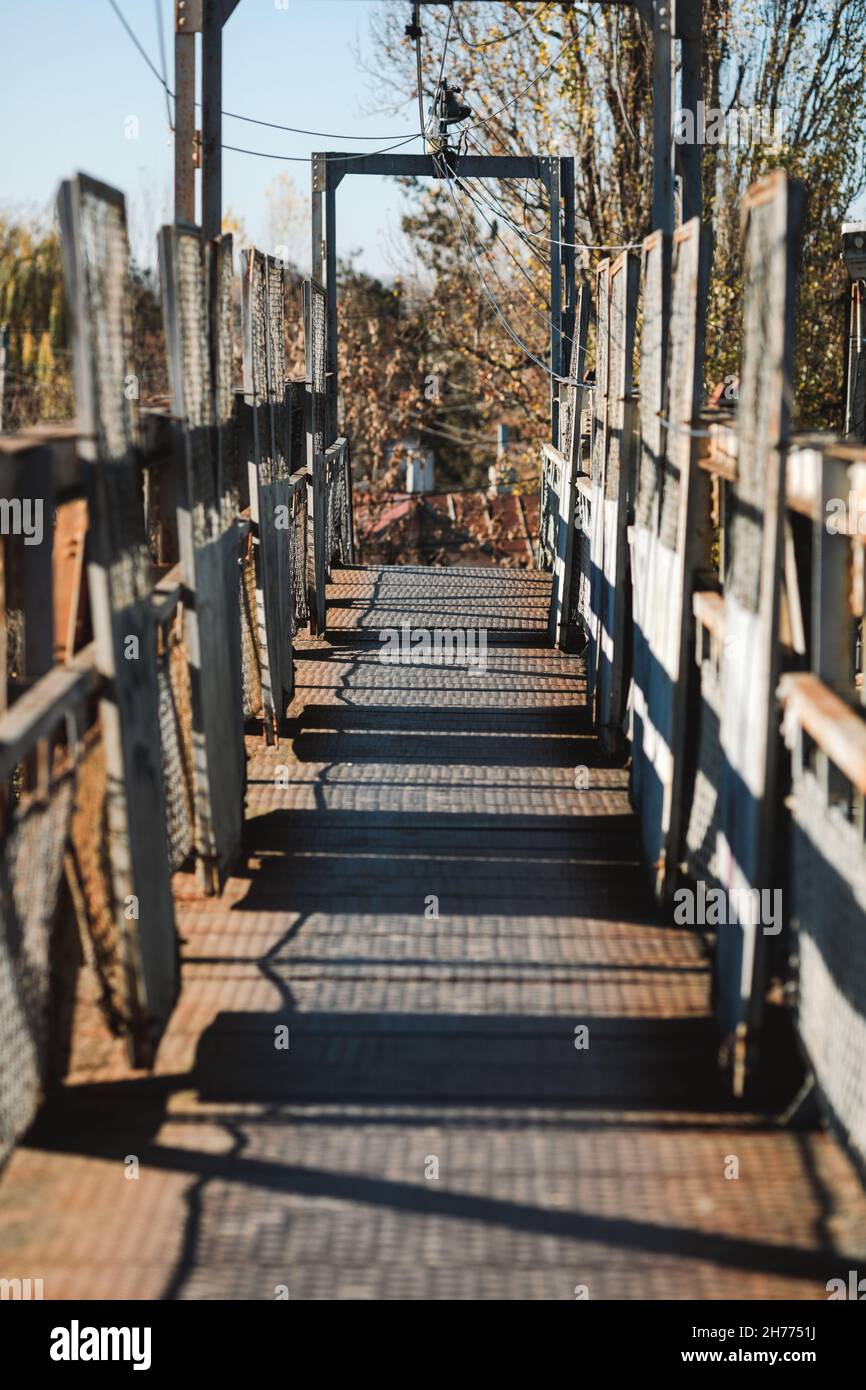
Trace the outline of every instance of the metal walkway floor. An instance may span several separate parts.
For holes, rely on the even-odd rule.
[[[707,967],[698,938],[656,913],[640,872],[624,772],[598,766],[583,714],[583,665],[544,646],[549,583],[543,576],[515,571],[363,569],[342,572],[331,589],[330,640],[303,642],[290,737],[273,751],[251,740],[247,863],[218,902],[197,897],[190,878],[180,878],[184,989],[152,1077],[131,1077],[98,1027],[83,1037],[71,1083],[52,1101],[0,1180],[0,1276],[43,1277],[46,1297],[275,1298],[461,1298],[572,1299],[583,1286],[591,1298],[824,1298],[826,1280],[856,1267],[866,1248],[866,1201],[846,1158],[826,1134],[781,1131],[766,1117],[732,1108],[718,1084]],[[403,624],[489,630],[486,670],[382,663],[378,629]],[[139,1161],[137,1181],[123,1175],[131,1155]],[[578,766],[588,768],[588,788],[574,785]],[[588,1028],[588,1048],[574,1046],[579,1028]]]

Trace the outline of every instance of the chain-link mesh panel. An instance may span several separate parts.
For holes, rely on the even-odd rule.
[[[272,257],[267,257],[265,263],[267,319],[267,393],[272,415],[272,478],[286,480],[289,476],[288,448],[289,412],[287,398],[285,345],[284,308],[285,279],[282,265]]]
[[[596,380],[593,395],[593,414],[591,476],[593,483],[600,486],[604,476],[604,462],[607,416],[609,353],[609,266],[605,263],[597,275],[597,326],[596,349]]]
[[[550,573],[553,569],[556,547],[556,533],[559,511],[559,468],[556,462],[542,452],[540,491],[539,533],[536,549],[536,563],[539,570]]]
[[[671,323],[669,340],[668,387],[667,411],[670,422],[666,438],[659,526],[659,541],[670,551],[677,551],[682,479],[686,476],[692,444],[690,433],[694,403],[693,399],[697,273],[694,260],[698,245],[681,241],[675,246],[671,303]]]
[[[234,355],[233,244],[231,235],[223,235],[216,245],[216,283],[214,337],[214,353],[217,366],[217,380],[215,384],[216,420],[218,431],[218,467],[217,490],[223,528],[229,525],[239,513],[241,493],[241,464],[234,384]]]
[[[692,880],[718,884],[716,862],[716,847],[718,820],[718,789],[720,784],[722,757],[720,744],[721,688],[720,674],[713,656],[708,654],[701,662],[701,695],[698,736],[698,754],[686,838],[686,864]]]
[[[193,541],[198,549],[219,534],[220,522],[217,500],[213,452],[214,401],[211,376],[209,327],[207,319],[205,248],[200,234],[174,230],[176,308],[180,359],[177,364],[182,380],[173,382],[174,398],[182,401],[186,433],[188,484],[192,502]]]
[[[347,447],[344,442],[328,449],[325,458],[325,556],[328,569],[334,560],[346,565],[350,559],[350,502],[348,494],[348,472]]]
[[[840,808],[831,808],[814,774],[795,767],[792,856],[792,915],[798,926],[799,958],[798,1027],[823,1096],[862,1164],[866,1161],[866,1016],[866,852],[862,832],[848,822]]]
[[[111,524],[113,555],[108,569],[115,606],[122,607],[145,595],[150,583],[150,558],[145,534],[142,492],[134,461],[139,442],[135,381],[131,358],[132,326],[127,230],[123,203],[104,196],[80,179],[79,248],[91,368],[88,383],[91,392],[97,455],[104,466],[100,467],[96,484],[102,490]],[[65,228],[65,235],[74,236],[72,228]]]
[[[665,345],[663,300],[664,286],[664,243],[658,235],[656,240],[647,250],[644,264],[643,319],[640,353],[640,411],[641,439],[636,511],[636,524],[648,530],[652,523],[655,503],[661,484],[663,426],[659,414],[662,408],[662,388]]]
[[[263,703],[258,635],[256,587],[256,573],[253,536],[248,535],[239,571],[239,599],[241,615],[241,644],[244,718],[261,718],[263,713]]]
[[[165,788],[169,862],[172,873],[180,868],[194,848],[194,815],[192,715],[188,665],[185,646],[173,623],[167,630],[162,630],[157,658],[157,671],[161,752]]]
[[[308,507],[306,483],[302,483],[292,494],[291,507],[291,568],[293,623],[293,636],[297,635],[303,625],[309,621],[308,572]]]
[[[73,775],[69,768],[52,781],[44,796],[28,793],[13,811],[11,827],[5,838],[0,861],[0,1083],[0,1164],[35,1115],[45,1078],[48,1057],[51,986],[51,931],[55,914],[72,807]]]
[[[630,378],[630,338],[628,318],[628,282],[629,268],[626,260],[610,278],[608,358],[608,407],[607,452],[605,475],[605,497],[613,501],[619,498],[621,470],[629,448],[624,437],[625,421],[625,400]]]
[[[568,620],[571,625],[580,624],[588,634],[590,627],[591,543],[591,505],[579,489],[575,501],[575,522],[574,551],[568,605]]]
[[[271,411],[267,408],[268,396],[268,337],[269,333],[267,267],[267,258],[260,252],[254,251],[250,254],[249,271],[249,305],[251,340],[250,368],[258,446],[258,469],[260,485],[266,486],[274,480],[274,454]]]
[[[725,587],[748,612],[759,611],[761,561],[766,500],[767,461],[773,444],[771,419],[778,414],[773,400],[776,390],[775,338],[781,332],[783,320],[773,302],[776,243],[779,233],[773,202],[752,209],[749,222],[746,276],[743,292],[744,313],[743,336],[744,346],[738,409],[738,448],[737,481],[731,492],[730,558]]]

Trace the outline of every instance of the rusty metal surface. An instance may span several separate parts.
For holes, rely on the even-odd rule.
[[[660,913],[644,888],[624,771],[599,766],[582,712],[584,664],[544,647],[548,579],[505,572],[415,570],[341,570],[328,596],[332,611],[351,615],[335,641],[303,639],[288,736],[274,749],[250,739],[248,861],[219,901],[200,898],[188,877],[176,880],[184,943],[184,988],[151,1079],[131,1078],[109,1043],[85,1037],[65,1096],[45,1115],[0,1179],[0,1246],[43,1278],[46,1298],[269,1298],[284,1284],[293,1298],[573,1299],[576,1284],[587,1285],[591,1298],[826,1298],[825,1281],[852,1268],[866,1238],[866,1200],[846,1159],[827,1134],[782,1131],[764,1115],[728,1103],[717,1078],[706,963],[696,937]],[[506,636],[489,644],[486,671],[380,662],[378,630],[423,617],[429,626],[494,622]],[[141,1180],[124,1179],[124,1157],[138,1155]],[[738,1156],[740,1179],[725,1180],[726,1156]],[[577,1026],[589,1026],[589,1048],[574,1048]],[[289,1028],[289,1049],[274,1047],[277,1027]],[[576,786],[575,768],[586,767],[588,786]]]

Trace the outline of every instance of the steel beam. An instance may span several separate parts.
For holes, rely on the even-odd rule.
[[[195,128],[196,62],[195,34],[201,23],[200,7],[191,6],[188,0],[177,0],[175,12],[174,65],[174,125],[174,194],[175,218],[176,222],[195,223]]]
[[[694,217],[700,217],[702,210],[702,137],[698,122],[699,104],[702,98],[702,72],[703,50],[702,21],[700,0],[676,0],[676,38],[681,42],[681,103],[683,111],[691,111],[695,136],[695,141],[677,146],[677,163],[682,183],[682,222],[686,223]]]
[[[317,157],[328,160],[329,172],[336,188],[345,175],[410,176],[440,179],[444,176],[433,155],[396,153],[359,155],[343,152],[329,152]],[[454,177],[537,179],[549,187],[549,159],[539,156],[499,156],[463,155],[450,160],[447,171]]]
[[[673,50],[671,8],[671,0],[654,0],[653,17],[653,178],[652,229],[672,235],[675,221],[674,204],[673,149]]]
[[[203,85],[202,152],[202,227],[205,237],[211,239],[217,237],[221,231],[222,190],[221,185],[222,143],[221,137],[222,97],[222,0],[204,0],[202,35],[202,81]]]
[[[560,160],[552,157],[549,161],[550,227],[550,292],[549,301],[550,323],[550,369],[553,374],[550,378],[550,411],[551,443],[558,448],[559,384],[556,378],[562,375],[562,307],[561,246],[562,237],[560,185]]]
[[[326,349],[325,358],[326,380],[325,430],[325,446],[329,446],[337,439],[338,361],[336,223],[336,185],[330,175],[330,165],[325,165],[325,204],[324,213],[326,317]]]

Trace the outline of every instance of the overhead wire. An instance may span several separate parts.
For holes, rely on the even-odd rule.
[[[416,79],[420,134],[422,139],[426,139],[426,123],[423,106],[423,90],[422,67],[420,11],[420,7],[418,3],[413,3],[413,19],[416,62]]]
[[[325,139],[354,140],[397,140],[404,144],[419,137],[416,132],[391,136],[344,134],[297,127],[251,117],[223,109],[220,114],[225,117],[260,126],[283,131],[316,136]],[[176,95],[164,75],[160,72],[133,30],[115,0],[107,0],[140,56],[164,90],[167,99],[176,100]],[[308,157],[271,155],[266,157],[280,158],[308,162]],[[264,154],[260,151],[241,150],[237,147],[226,145],[222,147],[252,154]],[[399,146],[389,145],[387,149],[368,153],[383,153]],[[167,66],[163,52],[163,68]],[[200,109],[202,104],[196,101],[195,106]],[[161,47],[164,47],[164,40],[161,36]]]
[[[386,153],[399,148],[420,138],[418,134],[413,134],[383,148],[354,155],[321,155],[325,163],[338,163],[358,159],[371,158],[377,155]],[[257,157],[266,158],[288,162],[297,162],[309,165],[311,156],[296,156],[286,155],[235,146],[223,142],[220,148]]]
[[[565,248],[588,251],[619,251],[631,249],[639,249],[642,243],[591,244],[582,242],[571,242],[561,238],[557,239],[533,230],[525,226],[522,227],[512,219],[509,213],[502,207],[501,200],[497,200],[500,206],[500,214],[503,220],[518,236]],[[483,154],[489,153],[475,138],[470,136]],[[484,191],[489,199],[494,197],[485,184]]]
[[[504,239],[473,197],[472,193],[461,179],[457,178],[455,182],[480,214],[496,238],[537,295],[542,299],[547,300],[545,293],[537,286],[532,278],[508,246]],[[554,326],[548,314],[543,312],[537,305],[533,304],[528,295],[519,286],[515,286],[515,290],[526,302],[533,313],[542,320],[549,328]],[[490,257],[491,267],[496,275],[502,288],[507,290]]]
[[[467,48],[476,50],[490,47],[517,36],[534,22],[536,16],[533,16],[516,29],[502,35],[478,42],[470,41],[465,35],[456,14],[456,5],[452,5],[452,13],[454,17],[455,27],[462,41]]]
[[[438,154],[434,154],[434,159],[446,184],[456,212],[461,236],[469,251],[485,295],[495,314],[505,330],[526,357],[543,370],[549,377],[563,384],[570,384],[570,378],[561,376],[553,371],[547,364],[530,350],[513,328],[502,311],[485,278],[473,246],[466,232],[459,206],[453,191],[450,173]]]
[[[172,115],[167,77],[167,62],[163,21],[162,10],[160,0],[154,0],[162,70],[162,81],[164,88],[169,129],[174,133],[174,124]]]
[[[545,362],[531,351],[512,327],[502,310],[486,280],[471,240],[467,233],[460,208],[452,186],[452,175],[447,163],[437,150],[432,157],[440,178],[444,180],[457,216],[460,234],[469,252],[485,296],[499,321],[509,336],[528,359],[543,370],[549,377],[563,384],[570,384],[570,378],[561,376],[553,371]],[[534,78],[533,82],[551,68],[568,45],[565,45],[553,61]],[[501,286],[506,289],[491,258],[491,267]],[[444,71],[445,52],[444,50],[439,72]],[[445,44],[446,50],[450,27],[449,21]],[[420,51],[420,43],[416,37],[417,51]],[[513,100],[517,100],[522,93],[517,94]],[[548,324],[550,324],[550,319],[544,316]],[[535,313],[540,312],[532,306]],[[492,115],[487,120],[493,119]]]
[[[434,97],[434,107],[442,86],[443,77],[453,17],[453,10],[449,8],[448,20],[441,58],[436,90]]]

